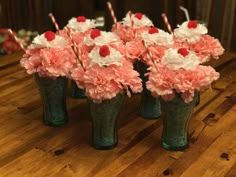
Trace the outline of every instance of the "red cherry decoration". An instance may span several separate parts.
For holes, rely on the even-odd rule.
[[[188,55],[189,53],[189,51],[185,48],[179,48],[178,51],[178,53],[182,55],[184,57]]]
[[[154,28],[150,28],[148,32],[149,32],[149,34],[159,33],[157,32],[159,32],[158,28],[152,27]]]
[[[196,21],[189,21],[187,25],[189,29],[190,28],[197,28],[198,25]]]
[[[46,31],[44,34],[44,37],[48,40],[46,41],[51,41],[55,39],[55,37],[56,37],[54,32],[50,31]]]
[[[93,29],[90,34],[90,36],[93,40],[94,39],[99,36],[101,35],[101,34],[100,30],[96,29]]]
[[[76,22],[86,22],[86,18],[83,16],[78,16],[76,20],[78,21]]]
[[[137,19],[141,20],[143,16],[143,14],[141,13],[136,13],[135,16]]]
[[[105,57],[109,55],[110,55],[110,51],[108,46],[104,45],[100,47],[99,52],[100,56]]]

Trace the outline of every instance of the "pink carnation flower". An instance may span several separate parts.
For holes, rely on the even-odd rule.
[[[23,57],[20,62],[22,66],[26,69],[27,73],[32,74],[37,72],[40,76],[49,77],[53,78],[61,76],[65,76],[69,77],[71,69],[76,66],[77,60],[77,59],[73,51],[70,47],[66,47],[64,48],[36,48],[28,49],[26,54]]]
[[[198,56],[203,59],[202,62],[207,62],[210,58],[211,57],[216,59],[220,58],[218,57],[223,54],[224,50],[224,49],[220,43],[218,39],[215,38],[208,35],[202,35],[201,39],[197,43],[190,45],[190,50],[191,50],[195,51]]]
[[[216,72],[212,67],[208,66],[197,66],[195,69],[191,70],[187,70],[182,68],[177,70],[173,70],[169,69],[165,64],[159,63],[149,68],[150,72],[148,73],[149,77],[149,79],[146,84],[147,88],[151,91],[153,96],[161,96],[163,99],[168,100],[172,99],[176,93],[180,93],[182,97],[186,103],[190,102],[193,99],[195,91],[200,91],[210,87],[212,82],[218,79],[220,74]]]
[[[126,42],[131,41],[135,38],[135,34],[133,29],[131,27],[125,26],[124,25],[120,23],[117,23],[113,25],[112,28],[112,32],[113,32],[119,36],[122,41]]]
[[[101,67],[100,68],[97,64],[96,66],[88,68],[85,72],[82,78],[80,78],[79,78],[72,73],[72,77],[77,81],[79,86],[80,84],[80,80],[82,79],[82,83],[86,91],[86,96],[87,96],[95,101],[93,102],[101,102],[101,101],[106,99],[110,99],[114,97],[119,93],[123,91],[120,84],[116,82],[113,76],[112,72],[113,72],[111,68]]]
[[[77,58],[76,58],[74,53],[70,47],[66,47],[68,48],[60,49],[52,49],[54,48],[46,49],[41,49],[40,54],[42,58],[42,65],[44,69],[49,74],[46,74],[50,77],[69,76],[70,72],[71,69],[73,68],[77,61]]]
[[[148,73],[149,79],[146,83],[147,89],[149,89],[151,91],[152,95],[156,97],[159,96],[170,95],[174,93],[173,88],[172,80],[175,76],[175,72],[171,70],[169,70],[166,66],[159,64],[156,64],[147,69],[151,72]]]
[[[124,60],[122,61],[122,65],[121,67],[117,67],[117,66],[112,69],[114,69],[114,73],[117,78],[117,80],[120,84],[121,82],[124,89],[125,88],[127,92],[128,96],[131,96],[128,89],[129,88],[131,89],[133,93],[140,93],[142,90],[142,84],[141,86],[142,81],[139,77],[139,73],[133,69],[133,67],[132,63],[126,60]]]
[[[203,66],[199,65],[200,61],[196,54],[190,51],[185,48],[175,49],[169,48],[171,49],[166,50],[165,55],[162,57],[160,62],[152,65],[149,68],[149,74],[148,72],[149,79],[146,83],[147,88],[151,91],[152,95],[156,97],[161,96],[165,100],[170,100],[174,98],[175,94],[180,94],[184,101],[188,103],[193,100],[194,95],[196,91],[200,91],[210,87],[212,82],[218,79],[220,75],[212,67],[208,66]]]
[[[224,53],[224,49],[220,43],[219,40],[209,35],[201,35],[201,36],[200,40],[195,43],[188,43],[187,41],[183,41],[175,40],[175,47],[178,48],[187,48],[190,50],[194,51],[200,59],[202,64],[210,60],[211,58],[218,59],[220,55],[221,55]]]
[[[42,58],[40,56],[40,48],[34,48],[36,49],[27,50],[26,53],[20,61],[21,66],[25,68],[27,73],[30,74],[36,73],[41,66],[42,60]]]
[[[132,62],[133,62],[137,59],[141,57],[142,57],[142,56],[146,50],[146,49],[143,44],[141,40],[136,39],[136,40],[131,41],[126,43],[125,45],[126,53],[125,51],[125,56]]]
[[[150,27],[146,26],[145,26],[138,28],[134,29],[130,26],[126,26],[123,24],[119,22],[115,24],[112,27],[112,32],[114,32],[118,37],[119,35],[120,39],[126,43],[127,42],[135,40],[136,38],[140,38],[142,33],[145,31],[148,31]]]

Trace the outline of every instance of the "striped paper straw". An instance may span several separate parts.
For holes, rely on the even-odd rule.
[[[107,2],[108,8],[109,10],[114,23],[117,23],[117,19],[115,15],[114,11],[110,2],[109,1]]]
[[[154,65],[155,63],[154,59],[153,61],[153,56],[147,45],[144,40],[142,41],[144,46],[147,50],[147,52],[150,58]]]
[[[131,22],[131,26],[134,27],[134,20],[132,18],[132,12],[131,11],[127,12],[129,13],[130,20]]]
[[[67,34],[69,37],[72,43],[72,47],[77,58],[79,62],[83,69],[84,69],[84,67],[82,61],[80,59],[79,55],[80,51],[77,47],[76,45],[77,45],[75,41],[74,41],[72,36],[71,33],[70,28],[66,27],[65,29],[66,29]]]
[[[170,34],[174,33],[173,32],[171,28],[170,24],[167,17],[165,13],[161,13],[163,14],[161,15],[164,21],[166,26],[167,26],[167,28]]]
[[[51,13],[48,14],[52,21],[57,31],[59,31],[60,30],[58,24],[55,19],[54,15]]]
[[[70,29],[67,27],[66,26],[66,30],[67,34],[69,37],[72,43],[73,49],[77,57],[79,57],[79,51],[77,47],[76,46],[76,42],[74,41],[72,36],[71,33]]]
[[[21,42],[19,40],[11,29],[8,29],[8,30],[11,35],[15,40],[17,43],[21,48],[24,52],[25,53],[26,53],[26,49],[25,48]]]

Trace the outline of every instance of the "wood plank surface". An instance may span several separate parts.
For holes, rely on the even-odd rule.
[[[69,123],[60,127],[51,127],[43,125],[42,120],[42,104],[40,96],[32,75],[28,75],[19,63],[22,53],[18,53],[0,58],[0,177],[96,177],[155,177],[159,176],[184,177],[236,177],[236,64],[236,54],[232,53],[226,53],[219,60],[215,60],[207,64],[216,68],[221,75],[220,79],[214,83],[211,88],[201,93],[201,100],[199,105],[195,107],[189,126],[189,137],[190,147],[183,151],[170,151],[166,150],[161,146],[160,141],[162,130],[162,118],[155,120],[146,120],[139,116],[140,95],[133,95],[132,98],[126,98],[118,120],[118,129],[119,142],[118,146],[111,150],[96,150],[90,145],[92,126],[86,99],[75,99],[70,96],[70,83],[67,92],[67,105],[69,116]],[[58,156],[57,151],[63,152]]]

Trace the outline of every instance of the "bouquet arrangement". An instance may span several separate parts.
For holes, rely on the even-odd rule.
[[[165,100],[172,100],[177,94],[181,94],[181,96],[186,103],[191,102],[193,98],[196,91],[200,91],[209,87],[210,87],[211,83],[219,78],[219,74],[213,68],[209,66],[204,66],[200,65],[201,61],[200,59],[194,52],[184,48],[174,49],[176,48],[169,48],[165,53],[160,62],[154,65],[150,66],[148,76],[149,74],[149,79],[146,84],[147,87],[155,97],[160,96]]]
[[[66,105],[66,95],[68,79],[70,76],[72,68],[76,66],[78,60],[66,38],[58,35],[51,31],[48,31],[44,33],[35,37],[31,45],[24,49],[25,53],[20,61],[20,63],[26,70],[28,74],[33,74],[38,87],[39,92],[41,96],[43,108],[43,120],[44,124],[51,126],[58,126],[63,125],[68,122],[68,115]]]
[[[53,32],[52,31],[48,31],[43,34],[39,35],[38,36],[34,38],[31,45],[27,48],[26,52],[20,62],[20,63],[26,70],[28,74],[38,73],[39,76],[44,77],[56,78],[62,76],[70,77],[70,72],[73,67],[78,63],[77,59],[72,49],[65,38],[57,35]]]
[[[161,96],[165,100],[170,100],[174,98],[176,94],[180,94],[186,103],[192,101],[195,91],[200,91],[210,87],[212,82],[219,78],[219,74],[213,68],[209,66],[204,66],[200,64],[207,62],[212,58],[219,58],[220,55],[223,54],[224,50],[219,41],[211,36],[206,34],[207,30],[205,26],[194,21],[189,21],[184,23],[174,30],[173,38],[168,38],[169,40],[169,45],[164,44],[168,41],[167,39],[160,43],[166,47],[164,48],[156,48],[158,52],[157,52],[150,47],[149,51],[152,55],[152,61],[148,62],[150,66],[148,76],[149,74],[149,79],[146,84],[147,88],[151,91],[154,97]],[[147,44],[150,41],[150,37],[143,35],[144,40]],[[158,40],[153,37],[151,37],[152,40],[158,41]],[[162,38],[159,36],[159,40]]]

